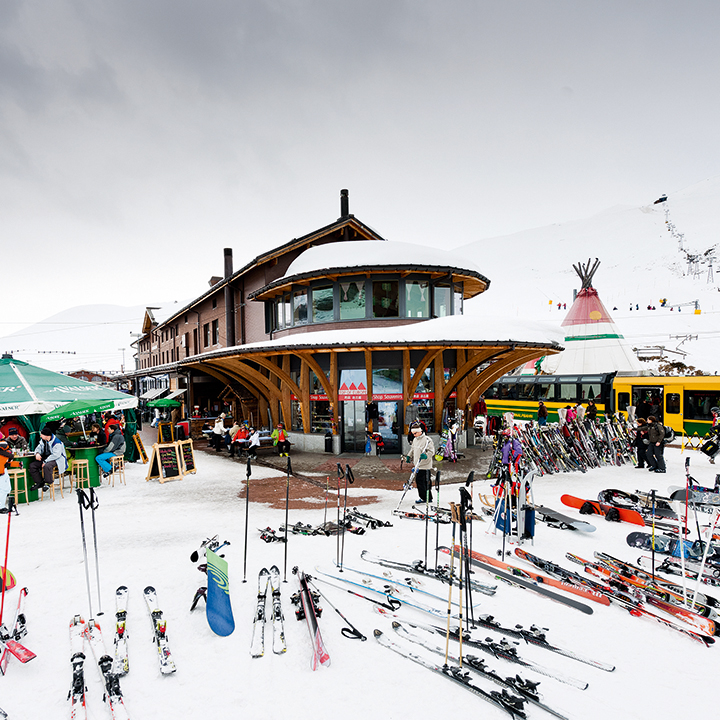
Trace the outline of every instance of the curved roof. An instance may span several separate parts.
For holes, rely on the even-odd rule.
[[[431,273],[437,277],[452,275],[454,280],[466,282],[465,296],[470,297],[485,291],[490,283],[474,263],[443,250],[414,244],[390,241],[365,241],[343,241],[308,248],[291,263],[283,277],[253,293],[250,297],[255,298],[293,283],[316,278],[366,272],[380,273],[415,272]]]

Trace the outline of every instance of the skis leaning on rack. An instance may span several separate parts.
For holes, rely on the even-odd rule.
[[[84,651],[85,641],[89,644],[98,667],[105,687],[104,699],[108,706],[113,720],[130,720],[125,706],[119,682],[119,676],[113,672],[113,658],[107,653],[103,639],[100,625],[92,618],[86,623],[81,616],[76,615],[70,623],[71,659],[73,673],[72,684],[69,696],[71,704],[71,720],[83,720],[87,717],[86,708],[84,669],[84,662],[86,658]]]
[[[269,588],[271,596],[271,620],[273,631],[273,652],[278,655],[287,651],[286,645],[280,588],[280,569],[274,565],[270,569],[262,568],[258,576],[257,604],[253,624],[253,629],[251,645],[251,657],[263,657],[265,650],[265,628],[267,616],[267,597]]]
[[[154,637],[153,638],[158,650],[158,655],[160,671],[164,676],[176,672],[176,667],[170,652],[168,640],[166,632],[166,622],[164,618],[163,613],[159,606],[155,588],[151,586],[147,586],[144,590],[144,596],[150,615],[153,628]]]

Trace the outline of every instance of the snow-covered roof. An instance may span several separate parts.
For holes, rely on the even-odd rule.
[[[364,267],[369,264],[381,266],[385,265],[396,266],[405,265],[435,267],[451,267],[461,270],[467,270],[474,274],[482,274],[479,268],[468,260],[465,253],[452,253],[447,250],[401,242],[389,241],[376,242],[360,241],[347,241],[312,247],[303,252],[291,263],[286,272],[285,277],[325,270],[329,268],[339,268]]]
[[[357,328],[316,331],[295,334],[269,340],[226,348],[193,356],[179,364],[192,363],[216,357],[255,351],[270,351],[289,348],[314,348],[384,346],[412,344],[424,345],[435,344],[459,344],[482,345],[509,344],[547,347],[555,344],[558,348],[562,335],[552,324],[514,318],[510,319],[486,316],[464,316],[456,315],[409,324],[375,327],[365,325]]]

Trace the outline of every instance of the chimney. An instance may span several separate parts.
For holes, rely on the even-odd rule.
[[[341,219],[349,216],[349,193],[347,189],[341,189]]]
[[[226,282],[224,290],[225,313],[226,319],[226,347],[231,347],[235,345],[235,314],[234,291],[230,283]],[[224,248],[224,279],[227,281],[233,275],[233,265],[232,248]]]

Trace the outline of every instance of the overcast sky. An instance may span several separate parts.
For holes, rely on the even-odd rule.
[[[42,0],[1,0],[0,5],[0,231],[2,235],[4,321],[11,306],[16,323],[34,322],[65,308],[94,301],[136,305],[191,297],[205,290],[209,276],[222,274],[222,247],[234,247],[236,268],[261,252],[337,219],[340,188],[349,188],[351,212],[389,239],[444,247],[588,215],[617,204],[638,205],[720,173],[718,66],[720,7],[717,1],[449,0]],[[18,328],[3,325],[0,335]]]

